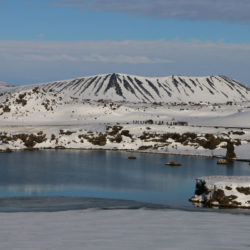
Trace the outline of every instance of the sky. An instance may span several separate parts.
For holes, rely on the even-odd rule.
[[[66,79],[82,76],[117,72],[147,76],[187,75],[192,76],[223,75],[229,76],[250,86],[250,0],[107,0],[0,0],[0,81],[18,85]]]

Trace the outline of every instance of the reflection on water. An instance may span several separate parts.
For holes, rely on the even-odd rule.
[[[231,166],[218,166],[215,159],[190,157],[173,156],[154,154],[136,154],[137,160],[128,160],[129,153],[106,151],[69,151],[44,151],[32,152],[26,151],[0,155],[0,197],[21,196],[58,196],[81,197],[116,198],[149,202],[172,205],[189,205],[188,200],[193,193],[194,189],[194,179],[199,176],[216,175],[250,175],[250,169],[247,163],[238,162]],[[178,161],[184,164],[180,167],[174,167],[165,166],[164,163],[173,160]]]

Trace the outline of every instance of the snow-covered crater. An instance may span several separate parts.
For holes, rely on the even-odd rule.
[[[83,77],[67,80],[62,80],[54,82],[45,83],[28,86],[28,85],[10,88],[8,91],[13,91],[17,92],[25,89],[38,87],[46,92],[52,92],[61,93],[63,96],[68,97],[78,98],[82,100],[86,99],[95,100],[106,100],[142,103],[142,102],[147,103],[161,102],[166,103],[194,102],[196,103],[201,102],[220,103],[246,101],[250,101],[250,92],[249,88],[233,79],[223,76],[213,76],[197,77],[181,76],[153,77],[147,77],[124,74],[113,73],[111,74]]]

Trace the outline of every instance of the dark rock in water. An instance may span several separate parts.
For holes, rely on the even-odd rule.
[[[4,150],[0,149],[0,153],[10,153],[14,151],[8,148]]]
[[[227,165],[230,163],[225,159],[219,159],[217,162],[218,165]]]
[[[235,157],[236,159],[236,155],[234,150],[234,146],[233,142],[229,141],[228,140],[227,145],[226,159],[228,162],[232,162]]]
[[[171,161],[166,163],[165,164],[165,165],[174,166],[181,166],[181,163],[173,161]]]
[[[129,156],[128,159],[134,159],[132,160],[136,159],[136,156]]]
[[[197,179],[196,181],[195,194],[196,195],[208,194],[209,192],[208,188],[206,187],[206,183],[205,181],[201,179]]]

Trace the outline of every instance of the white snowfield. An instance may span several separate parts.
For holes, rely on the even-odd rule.
[[[129,250],[150,250],[154,249],[161,250],[169,249],[184,250],[203,249],[208,250],[213,249],[220,250],[224,249],[231,250],[240,249],[242,250],[250,248],[249,232],[249,215],[237,214],[225,214],[213,212],[191,212],[171,210],[160,211],[142,210],[84,210],[82,211],[73,211],[49,213],[0,213],[0,238],[1,244],[0,249],[7,250],[84,250]]]
[[[227,185],[233,182],[234,183],[237,185],[246,186],[248,186],[250,182],[250,177],[244,176],[226,176],[228,177],[222,176],[206,176],[204,177],[200,177],[200,179],[202,179],[206,181],[207,185]]]

